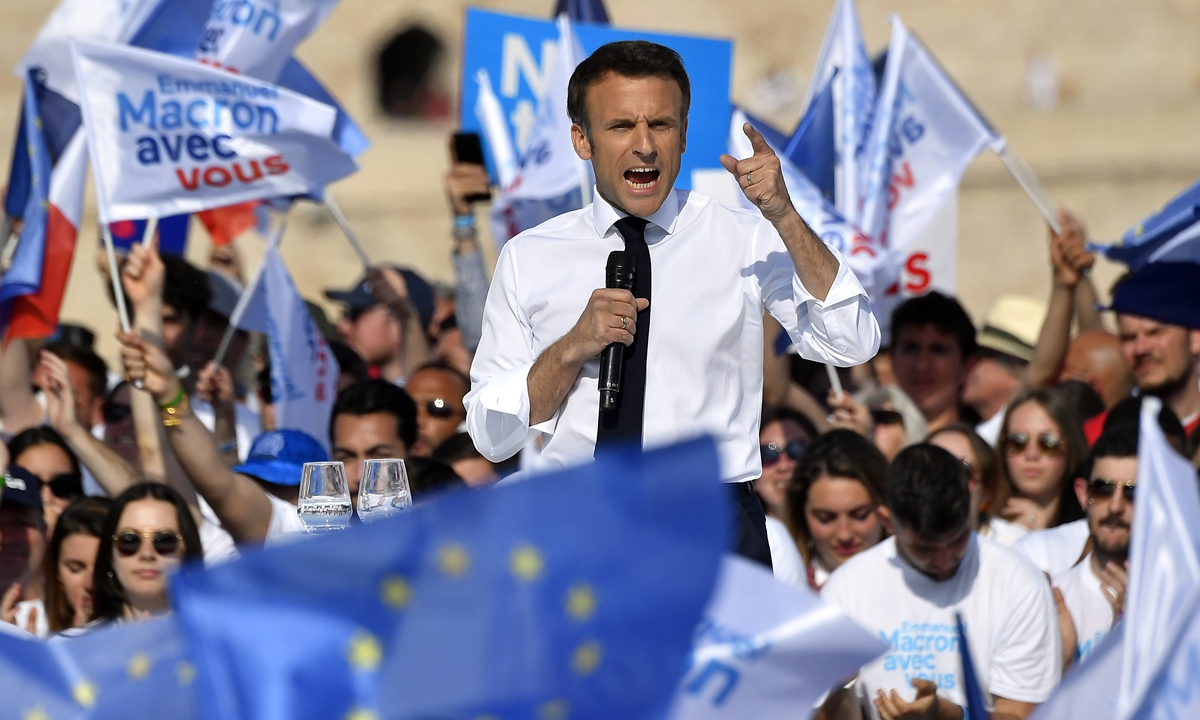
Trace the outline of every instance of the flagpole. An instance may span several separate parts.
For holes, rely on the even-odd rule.
[[[360,243],[356,235],[349,225],[338,204],[331,194],[326,192],[324,196],[324,203],[330,212],[354,250],[365,270],[369,270],[371,266],[370,260]]]
[[[249,285],[243,290],[229,319],[229,323],[224,333],[213,361],[216,366],[220,366],[226,354],[243,315],[260,282],[266,266],[265,260],[258,268]],[[272,232],[269,242],[269,247],[273,249],[277,248],[287,224],[287,217],[282,217],[278,222]]]
[[[824,364],[831,387],[835,394],[836,401],[840,403],[844,397],[844,389],[836,368],[830,364]]]
[[[105,246],[111,281],[122,331],[127,334],[131,332],[131,324],[118,268],[112,235],[108,223],[101,221],[102,235]]]
[[[143,233],[142,240],[142,245],[148,245],[153,241],[154,235],[157,229],[158,221],[158,216],[153,216],[147,219],[146,225]]]
[[[1061,227],[1054,213],[1056,204],[1051,196],[1044,186],[1033,172],[1016,153],[1012,151],[1010,146],[1006,142],[1004,148],[997,155],[1003,164],[1036,207],[1055,235],[1061,234]]]

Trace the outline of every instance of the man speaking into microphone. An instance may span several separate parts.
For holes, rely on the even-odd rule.
[[[708,433],[717,438],[723,474],[737,505],[739,553],[770,565],[763,512],[749,485],[760,476],[759,423],[762,398],[763,307],[779,320],[807,359],[844,366],[863,363],[876,354],[881,335],[863,288],[841,258],[817,238],[790,202],[777,157],[749,124],[744,128],[756,151],[743,161],[724,155],[720,160],[761,213],[728,208],[699,193],[673,189],[685,147],[691,84],[679,55],[669,48],[642,40],[605,44],[578,65],[569,82],[567,106],[576,154],[592,164],[596,180],[594,203],[517,235],[501,252],[486,303],[482,336],[471,370],[472,389],[465,399],[468,430],[481,454],[496,462],[519,452],[533,433],[542,433],[542,450],[534,466],[552,468],[586,461],[604,444],[640,442],[646,448]],[[614,410],[601,411],[598,383],[602,352],[614,342],[624,345]],[[609,255],[624,250],[632,262],[632,289],[606,283]]]

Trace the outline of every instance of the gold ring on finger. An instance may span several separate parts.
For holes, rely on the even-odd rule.
[[[621,316],[621,326],[623,330],[627,329],[627,319],[625,316]]]
[[[747,181],[747,187],[748,187],[753,184],[752,177],[752,173],[747,173],[746,179]]]

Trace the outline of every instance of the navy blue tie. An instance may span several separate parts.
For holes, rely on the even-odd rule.
[[[624,350],[622,370],[622,387],[616,409],[610,412],[599,411],[596,447],[616,442],[636,439],[638,446],[642,445],[647,359],[647,345],[651,319],[650,307],[638,312],[633,343]],[[644,233],[648,220],[630,216],[618,220],[615,226],[625,241],[626,250],[633,256],[635,268],[633,294],[635,298],[651,299],[651,260]]]

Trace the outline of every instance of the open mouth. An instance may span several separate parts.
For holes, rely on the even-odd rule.
[[[636,190],[641,190],[653,188],[660,176],[660,171],[656,169],[647,167],[640,167],[625,171],[624,178],[627,184],[632,188]]]

